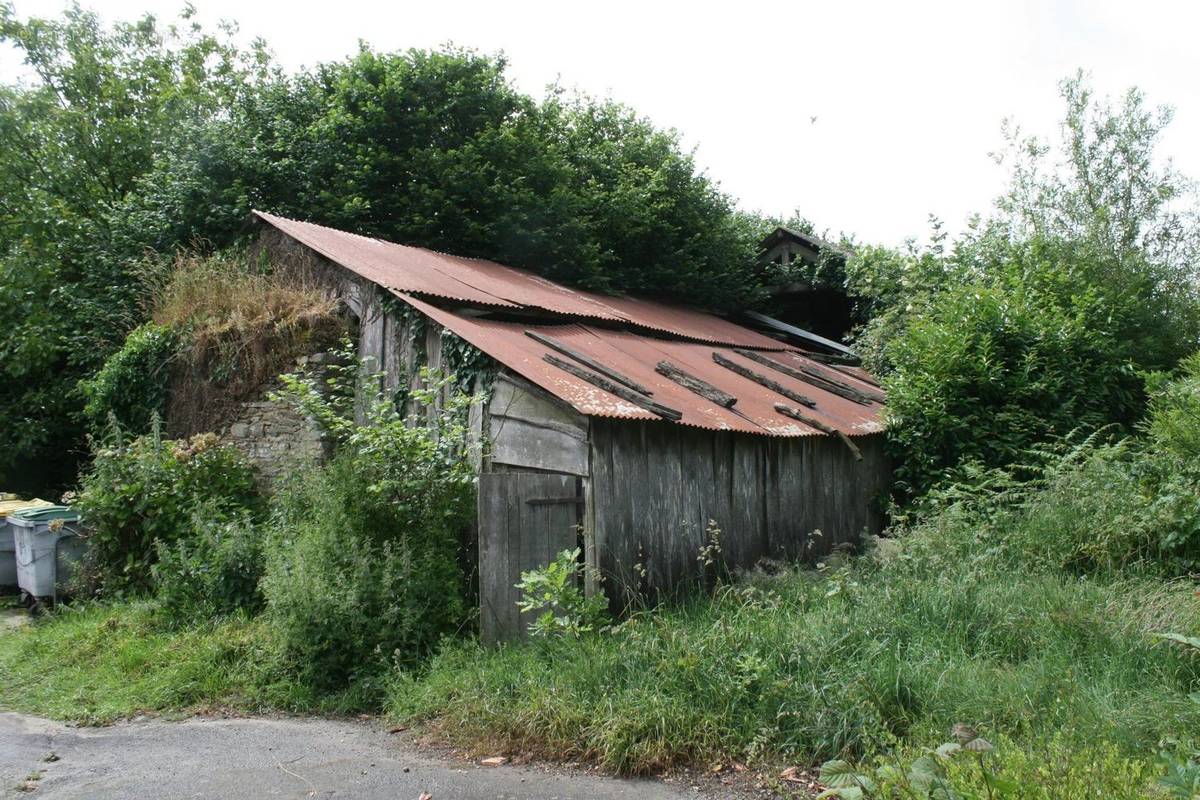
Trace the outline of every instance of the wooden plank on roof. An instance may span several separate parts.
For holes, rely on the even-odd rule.
[[[780,384],[767,376],[749,368],[730,359],[719,352],[713,351],[713,361],[737,374],[763,386],[795,402],[808,407],[816,407],[815,401]]]
[[[555,338],[532,330],[526,330],[525,334],[536,341],[554,350],[575,360],[614,381],[625,386],[634,391],[646,396],[652,396],[652,391],[636,381],[590,357],[578,351]]]
[[[797,420],[825,434],[837,436],[850,451],[858,461],[863,461],[862,452],[846,434],[816,419],[803,414],[799,409],[793,408],[781,403],[776,403],[774,407],[776,411],[784,415]]]
[[[738,402],[736,397],[723,391],[701,379],[686,372],[670,362],[665,360],[659,362],[656,367],[656,371],[674,382],[724,408],[730,408]]]
[[[777,361],[752,350],[737,348],[733,351],[744,357],[796,379],[810,384],[821,389],[863,405],[868,405],[872,402],[884,403],[884,398],[874,393],[869,394],[855,388],[849,384],[828,376],[815,368],[800,364],[794,367]]]
[[[668,420],[679,421],[682,417],[682,412],[655,402],[624,386],[614,382],[603,376],[591,372],[548,353],[543,356],[543,360],[603,390]]]

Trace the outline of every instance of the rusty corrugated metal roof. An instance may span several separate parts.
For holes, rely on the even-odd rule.
[[[777,412],[774,403],[795,404],[775,392],[714,362],[714,353],[769,377],[780,385],[813,399],[816,407],[802,409],[803,413],[851,437],[883,431],[879,418],[882,403],[861,404],[776,371],[737,353],[733,347],[661,338],[576,323],[533,325],[463,316],[435,306],[411,295],[399,294],[411,305],[516,373],[564,401],[584,415],[658,421],[659,416],[543,360],[548,353],[570,360],[525,333],[530,330],[549,336],[652,390],[651,400],[682,412],[679,424],[708,429],[790,437],[819,434],[818,430]],[[686,372],[738,398],[732,410],[719,405],[658,374],[656,364],[667,360]],[[805,357],[802,352],[792,349],[769,354],[781,364],[814,368],[835,379],[871,386],[858,379],[837,373]]]
[[[546,311],[572,318],[593,319],[629,325],[695,340],[763,350],[787,350],[785,344],[711,314],[633,297],[611,297],[564,286],[529,272],[482,259],[464,258],[415,247],[410,247],[255,211],[258,217],[336,263],[392,291],[457,300],[466,303],[513,309],[519,308]]]

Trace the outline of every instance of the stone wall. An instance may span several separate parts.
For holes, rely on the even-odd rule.
[[[222,440],[237,447],[258,469],[261,477],[268,485],[300,464],[321,460],[328,454],[329,444],[314,420],[307,418],[287,402],[268,399],[265,392],[263,399],[242,403],[232,421],[222,433]],[[317,373],[316,385],[323,388],[324,382],[318,378],[323,374],[322,366],[329,357],[326,353],[298,358],[297,367],[311,369]]]

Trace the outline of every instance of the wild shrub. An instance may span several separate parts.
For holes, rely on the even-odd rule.
[[[192,512],[189,530],[172,543],[155,540],[157,562],[151,567],[156,596],[168,618],[178,624],[228,616],[241,612],[255,615],[264,604],[259,584],[264,570],[262,532],[248,513],[235,514],[231,517],[207,501]]]
[[[306,683],[329,691],[352,683],[369,686],[390,664],[413,665],[429,653],[440,638],[468,622],[459,549],[474,509],[474,473],[463,453],[467,437],[462,413],[470,398],[454,395],[433,415],[418,414],[425,424],[403,419],[390,400],[377,396],[367,407],[363,425],[354,421],[352,408],[327,400],[309,384],[289,378],[290,396],[324,425],[338,444],[331,462],[298,475],[283,485],[274,504],[263,587],[287,662]],[[429,404],[449,383],[440,380],[419,395]]]
[[[1149,413],[1145,428],[1152,442],[1180,468],[1200,467],[1200,351],[1184,360],[1177,375],[1160,373],[1151,378]]]
[[[84,570],[96,584],[94,589],[106,593],[147,591],[153,587],[151,567],[157,561],[159,543],[169,547],[193,531],[193,515],[201,508],[214,519],[228,518],[259,506],[260,500],[253,470],[237,450],[220,444],[214,434],[199,435],[189,440],[165,440],[156,429],[149,434],[129,440],[120,439],[96,451],[91,467],[83,476],[78,502],[89,529],[88,569]]]
[[[560,552],[554,560],[543,568],[522,572],[517,588],[521,589],[521,598],[518,604],[520,612],[537,613],[529,627],[530,635],[537,637],[579,636],[597,629],[607,619],[607,600],[601,592],[586,598],[582,585],[584,569],[580,562],[580,549]]]
[[[1191,452],[1192,443],[1200,440],[1200,415],[1191,413],[1197,402],[1198,359],[1192,357],[1178,374],[1153,377],[1148,417],[1140,426],[1146,434],[1107,443],[1102,431],[1076,444],[1058,442],[1018,455],[1019,467],[984,469],[972,461],[947,474],[953,479],[925,495],[916,510],[900,518],[909,551],[919,551],[922,563],[947,565],[966,559],[1028,571],[1064,571],[1076,574],[1117,576],[1137,572],[1181,577],[1200,572],[1200,470]]]
[[[965,800],[972,797],[993,800],[1084,800],[1088,798],[1144,798],[1154,793],[1158,770],[1150,757],[1131,757],[1109,743],[1094,743],[1084,748],[1058,735],[1023,746],[1002,738],[994,745],[967,725],[955,724],[951,739],[935,748],[902,747],[897,751],[854,765],[840,759],[822,764],[819,777],[828,788],[818,796],[849,800]]]
[[[889,443],[900,461],[896,477],[910,500],[936,485],[950,469],[972,460],[988,468],[1018,463],[1030,448],[1080,430],[1092,431],[1115,422],[1130,426],[1139,417],[1143,395],[1140,379],[1128,365],[1122,341],[1088,323],[1081,309],[1062,306],[1036,292],[974,284],[939,293],[924,316],[911,322],[904,336],[893,341],[887,350],[895,368],[887,378]]]
[[[1171,117],[1169,109],[1148,109],[1140,92],[1130,90],[1117,106],[1095,98],[1078,75],[1061,85],[1066,108],[1062,141],[1057,148],[1008,128],[1003,162],[1012,168],[1010,187],[991,210],[950,243],[936,221],[929,247],[904,249],[860,248],[846,264],[847,289],[856,296],[858,313],[870,319],[858,337],[870,365],[883,374],[888,391],[888,435],[898,467],[899,500],[906,504],[942,482],[949,472],[971,461],[986,469],[1008,467],[1028,449],[1078,430],[1089,432],[1112,424],[1125,434],[1145,410],[1144,372],[1173,369],[1200,341],[1200,283],[1197,279],[1200,228],[1194,224],[1197,198],[1194,185],[1156,155],[1159,136]]]
[[[177,333],[170,328],[153,323],[146,323],[133,330],[118,349],[92,378],[81,382],[80,388],[87,402],[83,409],[93,436],[101,435],[114,423],[123,430],[135,434],[147,433],[154,419],[164,417],[173,361],[180,345]]]

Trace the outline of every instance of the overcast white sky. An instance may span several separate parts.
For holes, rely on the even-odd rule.
[[[285,2],[274,0],[196,0],[201,20],[236,19],[245,38],[263,36],[289,69],[343,57],[363,39],[382,49],[433,47],[446,42],[508,54],[514,83],[537,96],[552,81],[626,102],[661,126],[678,128],[700,164],[746,207],[784,215],[796,208],[823,228],[856,232],[860,240],[893,244],[926,231],[926,215],[936,213],[957,230],[970,212],[984,210],[1001,188],[1004,176],[987,155],[1000,145],[1000,120],[1011,116],[1030,132],[1055,134],[1060,111],[1056,82],[1081,67],[1091,72],[1098,91],[1115,94],[1136,83],[1153,102],[1174,105],[1177,116],[1163,148],[1187,174],[1200,177],[1200,60],[1194,40],[1200,28],[1200,2],[1077,0],[990,2],[653,2],[450,2]],[[137,17],[146,10],[171,19],[183,5],[177,0],[81,0],[108,19]],[[18,15],[53,15],[63,7],[63,0],[14,0]],[[0,69],[12,71],[13,61],[0,58]]]

